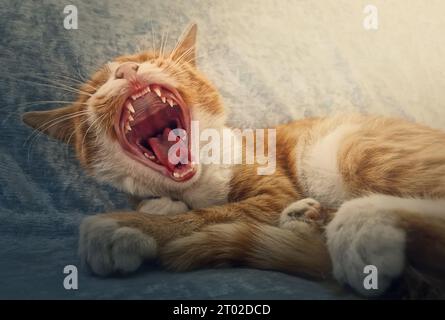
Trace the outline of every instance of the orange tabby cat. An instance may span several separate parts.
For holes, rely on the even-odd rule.
[[[41,112],[29,112],[24,115],[24,122],[53,137],[72,144],[83,167],[96,178],[140,198],[156,198],[142,201],[137,211],[108,213],[85,218],[80,228],[79,252],[82,260],[97,275],[133,272],[147,259],[159,259],[168,269],[187,270],[203,266],[218,266],[238,264],[259,268],[272,269],[322,279],[333,278],[365,295],[374,295],[384,293],[396,279],[402,279],[413,290],[418,285],[432,285],[427,281],[444,277],[445,266],[445,217],[445,163],[445,133],[402,120],[354,115],[299,120],[276,128],[276,169],[272,175],[257,175],[258,164],[204,164],[185,161],[175,165],[169,161],[168,151],[173,144],[166,138],[170,130],[179,128],[185,131],[190,142],[191,121],[199,121],[201,129],[212,128],[219,132],[225,128],[225,111],[217,91],[197,69],[195,63],[196,25],[192,25],[171,52],[146,52],[117,58],[98,71],[81,89],[77,102],[69,107]],[[363,286],[365,265],[374,265],[378,271],[378,290],[367,290]]]

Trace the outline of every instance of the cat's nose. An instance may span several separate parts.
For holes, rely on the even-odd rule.
[[[135,76],[139,67],[140,66],[136,63],[131,62],[127,62],[118,67],[115,72],[115,78],[120,79],[130,79],[131,77]]]

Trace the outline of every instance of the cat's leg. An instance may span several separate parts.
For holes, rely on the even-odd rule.
[[[115,272],[130,272],[134,270],[146,259],[158,256],[160,250],[168,243],[174,240],[188,236],[209,226],[220,223],[247,222],[263,223],[278,226],[279,214],[285,206],[294,200],[297,195],[290,193],[266,194],[257,196],[238,202],[215,207],[191,211],[177,215],[157,215],[138,212],[128,212],[103,214],[85,218],[80,227],[79,253],[83,261],[90,266],[93,272],[101,275],[105,275]],[[200,243],[201,247],[204,251],[207,243]],[[194,259],[191,255],[188,259]]]
[[[170,199],[172,198],[164,197],[157,198],[144,200],[137,206],[137,211],[145,213],[162,215],[167,214],[176,214],[183,213],[189,211],[188,206],[183,202]]]
[[[79,248],[78,252],[83,266],[89,266],[94,273],[100,275],[107,275],[115,272],[126,273],[135,271],[141,264],[143,260],[156,258],[157,254],[157,243],[154,238],[137,229],[120,225],[118,221],[106,215],[94,215],[84,219],[80,227],[79,244]]]
[[[315,199],[307,198],[290,203],[281,213],[278,227],[262,223],[233,221],[229,223],[211,224],[185,237],[175,239],[162,248],[161,253],[162,262],[170,269],[183,271],[198,268],[204,266],[226,266],[232,263],[262,269],[279,271],[317,279],[331,279],[331,267],[330,258],[325,244],[324,227],[333,210],[323,208]]]
[[[407,256],[410,263],[422,265],[426,268],[434,264],[437,270],[442,265],[442,272],[445,271],[443,264],[445,260],[445,208],[445,201],[406,199],[382,195],[373,195],[348,201],[341,206],[330,223],[326,227],[327,244],[332,261],[334,277],[342,284],[347,284],[362,294],[368,296],[379,295],[389,288],[393,281],[401,276],[407,266]],[[378,278],[378,289],[365,289],[364,280],[367,275],[364,268],[369,265],[376,266]]]
[[[219,267],[224,266],[239,265],[260,269],[273,270],[315,279],[330,279],[332,268],[329,255],[325,243],[325,238],[323,232],[308,223],[299,221],[288,229],[265,224],[238,222],[222,223],[209,225],[187,236],[173,240],[161,248],[160,255],[162,264],[171,270],[180,271],[192,270],[206,266]]]
[[[106,218],[102,215],[98,215],[85,218],[80,229],[80,235],[79,252],[83,264],[88,264],[95,273],[101,275],[105,275],[114,272],[127,273],[135,271],[144,260],[155,258],[157,254],[157,244],[154,238],[142,232],[136,228],[125,227],[121,227],[116,220],[110,218]],[[188,208],[186,204],[180,201],[174,201],[166,197],[141,201],[138,207],[138,212],[157,215],[172,214],[187,212]]]

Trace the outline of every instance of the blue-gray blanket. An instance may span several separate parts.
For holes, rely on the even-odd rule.
[[[0,0],[0,101],[1,115],[0,156],[0,298],[95,298],[131,298],[154,299],[196,298],[323,299],[351,297],[347,293],[325,285],[277,272],[241,268],[204,270],[182,273],[170,273],[150,264],[130,277],[98,278],[80,268],[78,290],[66,290],[63,285],[64,265],[80,265],[76,252],[79,221],[88,215],[129,207],[126,196],[108,187],[100,185],[82,172],[70,148],[45,136],[35,134],[21,123],[20,116],[24,111],[54,108],[75,99],[74,88],[97,67],[118,55],[158,45],[163,37],[171,47],[189,21],[197,21],[199,28],[198,64],[221,91],[224,101],[231,111],[230,125],[252,127],[269,126],[304,116],[329,114],[335,111],[355,111],[394,114],[440,126],[437,119],[440,108],[410,108],[403,103],[415,101],[410,92],[392,94],[388,91],[406,80],[407,75],[393,70],[392,78],[385,77],[384,68],[376,70],[381,63],[363,42],[362,37],[377,43],[376,34],[369,36],[359,22],[354,28],[340,21],[340,31],[349,28],[360,35],[355,39],[347,39],[344,33],[336,39],[332,29],[336,26],[329,14],[335,14],[337,6],[315,4],[310,1],[216,1],[132,0],[98,1],[77,0],[63,1],[50,0],[40,1]],[[64,6],[74,4],[78,11],[78,30],[64,29]],[[403,49],[394,46],[386,60],[397,62],[397,51]],[[362,16],[361,7],[354,14],[351,6],[341,2],[347,14]],[[386,82],[367,83],[380,70]],[[366,68],[356,56],[375,62],[375,67]],[[426,94],[425,89],[419,89],[426,99],[434,99],[436,91]],[[388,41],[383,33],[381,41]]]

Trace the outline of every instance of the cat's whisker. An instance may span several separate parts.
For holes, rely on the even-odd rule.
[[[26,140],[24,144],[29,143],[28,152],[28,160],[34,142],[41,134],[42,136],[44,131],[62,122],[66,121],[71,120],[78,117],[88,115],[90,111],[86,110],[82,110],[80,111],[65,115],[59,117],[46,122],[39,127],[34,130]],[[70,141],[76,130],[74,130],[70,135],[69,139],[66,143],[67,146],[69,146]],[[86,119],[80,121],[80,124],[82,124],[89,120],[87,116]],[[98,107],[103,106],[99,105]]]
[[[22,73],[22,75],[27,76],[32,76],[34,75],[43,77],[45,79],[52,80],[56,80],[60,81],[60,77],[61,78],[65,80],[71,81],[76,85],[85,86],[85,85],[91,88],[92,89],[97,90],[98,88],[92,85],[88,80],[78,79],[74,78],[70,76],[52,72],[49,72],[45,73]],[[51,74],[51,78],[47,78],[48,73],[50,76]]]
[[[175,60],[170,59],[171,63],[167,65],[164,70],[166,72],[170,72],[174,75],[175,72],[178,72],[177,68],[178,69],[179,69],[184,65],[194,60],[196,58],[192,58],[190,59],[185,61]],[[191,53],[189,52],[184,52],[181,56],[180,58],[184,56],[184,57]],[[181,69],[182,73],[185,73],[189,71],[187,70],[182,70]]]
[[[17,78],[10,76],[11,79],[25,83],[34,84],[32,85],[37,85],[50,88],[57,89],[72,93],[76,94],[80,94],[80,93],[88,96],[92,96],[93,95],[82,91],[78,89],[62,87],[51,84],[37,82],[35,81],[28,80]]]
[[[182,63],[183,59],[187,58],[188,56],[189,55],[193,53],[194,47],[194,45],[183,52],[179,57],[175,59],[175,62],[179,67]]]
[[[29,75],[29,77],[34,78],[40,80],[47,81],[49,85],[50,84],[55,85],[59,85],[63,87],[68,89],[77,90],[79,94],[80,93],[87,94],[87,95],[91,95],[90,93],[74,87],[68,84],[60,83],[60,81],[53,80],[46,77],[37,76]],[[88,85],[86,82],[85,85]]]
[[[69,147],[71,143],[71,140],[73,137],[78,131],[76,128],[75,131],[74,129],[66,141],[65,145],[65,152],[67,155],[69,151]],[[81,128],[83,125],[89,121],[89,118],[87,117],[84,118],[86,119],[81,120],[76,127],[77,128]]]
[[[173,61],[173,57],[176,52],[178,49],[182,35],[177,39],[177,40],[175,44],[168,57],[167,56],[167,60]]]
[[[98,139],[103,135],[104,127],[103,125],[104,121],[108,118],[104,117],[103,118],[96,126],[97,129],[98,127],[99,134],[96,135],[95,143],[97,144],[98,143]]]
[[[189,30],[187,29],[185,30],[184,30],[178,38],[176,42],[174,47],[170,53],[170,55],[166,58],[172,60],[173,60],[173,57],[176,53],[179,48],[179,46],[181,42],[184,38],[186,34],[187,34]]]
[[[85,133],[83,137],[81,145],[83,149],[85,145],[85,140],[88,134],[91,129],[92,128],[93,128],[96,122],[102,119],[106,116],[108,115],[105,113],[101,116],[100,116],[93,121],[88,128]]]
[[[163,31],[161,35],[159,46],[158,54],[158,58],[161,58],[162,56],[162,45],[164,34],[165,32]]]
[[[83,82],[87,82],[88,81],[88,77],[83,76],[80,68],[79,57],[77,60],[77,68],[76,66],[77,73],[80,78]],[[100,64],[98,62],[98,64],[96,66]]]
[[[151,22],[151,26],[152,42],[152,48],[153,52],[156,52],[155,43],[155,36],[154,31],[153,22],[151,19],[150,24]]]
[[[42,136],[46,136],[42,133],[44,132],[36,132],[38,133],[34,133],[22,144],[24,145],[29,144],[27,145],[32,146],[37,139]]]
[[[61,116],[54,119],[49,120],[33,130],[29,137],[25,140],[24,145],[31,141],[34,138],[50,128],[62,122],[67,121],[80,116],[88,114],[88,111],[81,111],[83,112],[78,112],[66,115]]]
[[[48,75],[51,75],[51,78],[62,78],[66,80],[69,80],[73,82],[78,83],[83,85],[85,83],[82,80],[63,74],[49,71],[44,73],[40,72],[15,73],[15,75],[31,76],[35,75],[38,76],[42,76],[46,78],[47,78]]]
[[[38,100],[34,101],[30,101],[16,104],[13,106],[20,107],[35,106],[39,105],[54,104],[64,104],[68,105],[70,104],[89,105],[86,103],[77,101],[57,100]],[[4,123],[8,121],[11,116],[21,116],[23,111],[21,110],[16,110],[12,111],[7,111],[5,116],[3,120],[2,118],[2,123]]]
[[[25,141],[23,145],[29,144],[27,149],[28,159],[29,161],[30,157],[30,154],[35,141],[37,140],[37,138],[44,135],[43,132],[53,126],[64,121],[68,121],[69,120],[84,115],[77,112],[71,114],[62,116],[55,119],[50,120],[43,124],[38,128],[35,129]],[[49,127],[45,128],[44,127],[48,125],[48,126]]]
[[[168,40],[170,29],[170,24],[168,24],[167,27],[166,35],[163,43],[161,43],[162,49],[162,56],[164,56],[166,47],[167,47]],[[173,12],[169,11],[167,19],[167,21],[171,21],[170,20],[172,13]]]
[[[87,105],[87,103],[80,102],[74,101],[56,100],[41,100],[39,101],[31,101],[18,104],[15,106],[23,106],[23,107],[31,105],[35,105],[54,104],[74,104],[74,103],[83,105]]]
[[[175,65],[178,66],[182,63],[181,61],[189,55],[193,53],[195,47],[193,44],[191,47],[186,50],[176,59],[175,60]]]

